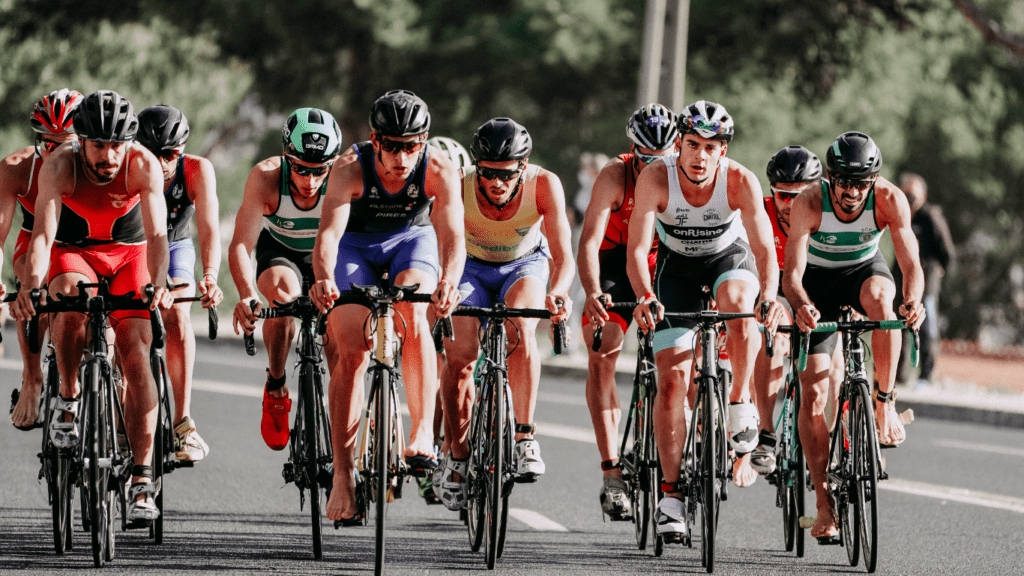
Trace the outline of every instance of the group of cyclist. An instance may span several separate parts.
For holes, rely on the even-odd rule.
[[[369,140],[343,148],[340,128],[329,111],[301,107],[289,116],[282,131],[282,153],[259,162],[249,174],[228,252],[229,267],[240,297],[233,313],[234,330],[252,334],[263,297],[272,307],[306,294],[327,318],[324,348],[330,370],[329,402],[334,463],[327,517],[345,526],[361,523],[354,464],[370,335],[367,309],[339,298],[352,285],[416,286],[432,303],[396,302],[411,432],[403,459],[414,475],[431,476],[436,498],[455,511],[467,500],[468,434],[480,319],[457,316],[443,357],[435,357],[429,323],[449,315],[458,304],[548,309],[554,322],[571,314],[570,285],[575,272],[563,187],[555,174],[530,162],[533,142],[526,128],[509,118],[493,118],[475,130],[469,152],[451,138],[429,138],[431,119],[426,102],[408,90],[391,90],[372,103]],[[882,155],[869,136],[858,132],[842,133],[826,152],[826,172],[815,154],[798,145],[782,149],[767,164],[772,195],[764,199],[755,174],[725,156],[734,134],[734,121],[722,105],[701,100],[676,113],[657,103],[638,109],[626,123],[631,150],[607,163],[595,182],[580,241],[579,272],[586,293],[582,334],[590,350],[597,326],[603,328],[602,346],[589,354],[586,391],[604,474],[600,506],[614,520],[629,520],[631,512],[616,449],[620,412],[613,371],[631,321],[652,335],[658,379],[654,424],[665,494],[656,513],[659,534],[686,533],[680,467],[693,391],[695,323],[666,319],[664,312],[699,312],[705,285],[720,312],[757,312],[767,334],[783,321],[808,331],[849,304],[872,320],[894,319],[895,283],[877,247],[883,230],[889,228],[904,277],[900,313],[912,328],[923,322],[922,278],[906,195],[879,174]],[[168,328],[168,372],[173,385],[176,458],[199,461],[209,452],[188,411],[195,346],[187,305],[172,302],[200,290],[203,307],[214,307],[224,298],[216,280],[221,261],[215,176],[210,161],[184,152],[190,129],[182,111],[162,104],[135,114],[132,104],[114,91],[85,95],[64,88],[35,104],[31,119],[37,142],[0,163],[0,194],[12,195],[0,210],[0,238],[9,232],[16,198],[24,215],[13,263],[20,290],[11,312],[21,325],[35,314],[31,291],[44,288],[49,297],[75,295],[79,281],[108,280],[114,294],[156,286],[150,309],[161,311]],[[734,382],[728,400],[734,483],[745,487],[774,469],[772,410],[782,376],[781,362],[764,358],[756,319],[746,318],[726,322]],[[125,379],[126,431],[135,457],[128,512],[131,521],[156,518],[150,459],[156,415],[156,392],[148,361],[152,336],[145,310],[112,314],[118,362]],[[62,382],[51,422],[39,423],[42,374],[22,335],[23,385],[11,421],[22,430],[45,425],[58,448],[79,442],[77,368],[86,339],[82,314],[58,314],[49,326]],[[799,427],[818,501],[813,537],[837,533],[825,473],[829,423],[826,418],[836,338],[812,337]],[[516,423],[516,480],[532,482],[546,472],[533,424],[540,374],[536,319],[514,319],[508,363]],[[288,446],[290,402],[285,367],[296,329],[290,317],[263,323],[268,362],[260,433],[274,451]],[[881,443],[897,444],[906,437],[892,401],[899,338],[881,332],[872,340],[878,384],[875,412]],[[190,222],[195,215],[204,275],[197,283]],[[444,455],[435,449],[434,412],[443,408]],[[612,302],[637,302],[631,319],[605,307]]]

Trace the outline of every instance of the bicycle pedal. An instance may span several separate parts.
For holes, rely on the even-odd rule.
[[[145,520],[136,520],[127,523],[125,527],[129,530],[142,529],[149,529],[153,521]]]

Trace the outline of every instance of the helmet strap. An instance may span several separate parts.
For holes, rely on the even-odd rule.
[[[684,167],[680,163],[679,168],[685,178],[691,183],[695,185],[703,185],[712,176],[710,175],[702,180],[697,181],[692,179],[688,175],[685,171]],[[711,174],[715,174],[718,170],[719,164],[717,161],[715,167]]]
[[[492,201],[484,188],[478,184],[481,194],[490,205],[500,211],[514,200],[519,193],[522,181],[522,177],[520,176],[517,181],[516,185],[508,199],[504,203],[498,204]]]

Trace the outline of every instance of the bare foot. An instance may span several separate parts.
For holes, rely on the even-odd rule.
[[[411,443],[405,447],[403,456],[406,457],[417,455],[422,455],[436,458],[437,456],[434,452],[432,440],[428,439],[426,440],[416,440],[415,443]]]
[[[838,536],[839,532],[835,515],[831,506],[827,504],[824,508],[819,508],[817,518],[810,532],[811,537],[816,538],[828,537],[833,538]]]
[[[331,494],[325,512],[326,516],[331,520],[339,520],[351,518],[359,513],[356,503],[354,493],[354,486],[352,483],[351,474],[335,474]],[[345,482],[348,476],[349,481]]]
[[[748,487],[755,483],[758,476],[757,472],[753,469],[750,463],[751,453],[743,455],[735,461],[733,468],[733,481],[736,486],[742,488]]]
[[[34,426],[40,417],[39,410],[39,404],[41,389],[41,384],[34,384],[24,383],[21,389],[18,401],[11,416],[12,423],[16,426],[23,427],[27,427]]]
[[[878,441],[883,444],[897,445],[903,442],[906,438],[905,429],[902,421],[896,411],[894,402],[889,402],[885,403],[876,403],[875,408],[875,414],[878,430]]]

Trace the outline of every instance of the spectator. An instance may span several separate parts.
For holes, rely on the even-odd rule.
[[[937,305],[943,276],[955,259],[955,252],[948,225],[939,206],[927,204],[927,183],[921,176],[913,173],[903,173],[900,178],[900,186],[908,198],[912,215],[912,228],[919,244],[919,253],[925,279],[925,287],[923,301],[927,315],[920,331],[920,372],[917,384],[926,384],[930,382],[939,347],[939,331]],[[897,382],[906,383],[911,380],[910,351],[909,337],[906,332],[897,371]],[[897,264],[893,271],[898,286],[903,278]],[[897,305],[901,304],[902,297],[897,297]]]

